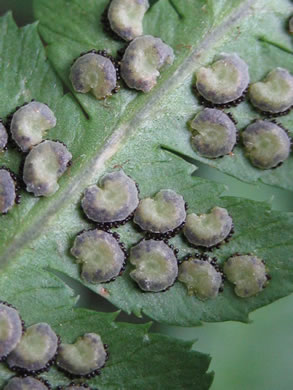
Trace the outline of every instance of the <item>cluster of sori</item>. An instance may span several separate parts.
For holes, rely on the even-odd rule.
[[[60,337],[56,335],[50,326],[46,323],[39,323],[26,327],[17,310],[11,305],[0,300],[0,361],[6,363],[10,370],[14,371],[18,375],[14,377],[5,385],[4,390],[24,390],[28,389],[41,390],[45,390],[51,388],[48,382],[37,376],[48,370],[53,364],[70,378],[75,378],[89,379],[100,374],[100,370],[104,367],[108,357],[108,346],[102,343],[100,335],[93,333],[87,333],[77,339],[75,343],[71,344],[61,343]],[[74,390],[88,388],[87,384],[77,384],[71,383],[66,389]]]
[[[194,150],[203,157],[214,159],[231,153],[238,140],[237,123],[230,113],[226,114],[221,109],[237,105],[243,101],[247,92],[249,93],[249,100],[255,108],[267,117],[271,118],[287,114],[293,106],[293,77],[286,69],[276,68],[269,72],[263,81],[254,83],[249,86],[250,78],[247,64],[235,53],[223,53],[208,67],[200,67],[196,73],[196,83],[194,87],[201,103],[207,107],[198,113],[190,123],[191,133],[191,144]],[[274,120],[258,119],[248,126],[240,135],[247,155],[253,165],[258,168],[264,170],[278,167],[289,157],[291,148],[291,140],[286,129]]]
[[[56,126],[56,119],[54,114],[46,104],[36,101],[32,101],[16,109],[14,113],[8,117],[7,122],[11,140],[25,155],[22,178],[18,180],[15,174],[5,167],[0,167],[0,214],[5,214],[17,203],[19,203],[20,197],[18,193],[21,181],[23,181],[27,191],[32,193],[36,196],[49,196],[55,193],[59,189],[58,181],[59,177],[66,171],[67,167],[71,164],[72,156],[65,145],[61,141],[44,140],[43,138],[47,130]],[[2,122],[0,124],[0,151],[6,149],[9,137],[6,129]]]
[[[221,53],[211,66],[199,68],[196,72],[196,83],[194,87],[201,103],[207,107],[198,113],[190,123],[191,133],[191,145],[198,154],[204,157],[214,159],[231,154],[239,138],[236,126],[236,122],[230,113],[226,113],[221,110],[241,103],[249,90],[250,101],[256,109],[270,118],[287,114],[293,106],[293,77],[286,69],[280,68],[273,69],[263,81],[254,83],[249,86],[250,78],[247,64],[236,53]],[[148,93],[156,85],[159,72],[164,66],[172,64],[174,60],[173,50],[160,39],[149,35],[143,35],[143,17],[149,6],[148,0],[112,0],[103,16],[103,21],[107,30],[115,33],[119,38],[130,42],[121,60],[116,60],[104,50],[93,50],[81,54],[71,67],[70,78],[75,91],[83,93],[91,92],[98,99],[103,99],[120,89],[117,83],[121,75],[128,87]],[[291,140],[285,128],[280,124],[274,121],[266,120],[256,120],[241,133],[241,138],[247,155],[253,165],[262,170],[276,168],[289,157],[291,148]],[[290,29],[292,23],[290,19]]]
[[[130,273],[130,277],[136,282],[141,290],[145,292],[162,292],[167,290],[175,283],[176,279],[186,284],[188,292],[195,295],[201,299],[214,298],[223,288],[223,272],[217,264],[217,259],[203,252],[211,251],[230,239],[233,233],[233,221],[226,209],[219,207],[214,207],[209,213],[198,215],[194,213],[186,214],[187,205],[182,196],[170,189],[162,189],[151,198],[139,199],[139,190],[135,181],[125,174],[122,169],[104,175],[97,185],[90,186],[86,189],[81,202],[82,208],[87,217],[96,224],[96,228],[80,232],[75,239],[71,252],[81,266],[81,276],[87,282],[93,284],[112,282],[124,271],[126,264],[127,252],[123,243],[119,242],[119,233],[109,230],[124,224],[133,218],[134,225],[139,231],[144,233],[144,238],[130,249],[129,262],[134,268]],[[235,284],[235,293],[240,297],[250,297],[260,292],[266,285],[269,278],[264,262],[256,256],[249,254],[242,255],[236,254],[226,261],[224,265],[224,272],[229,281]],[[200,252],[190,255],[178,260],[178,249],[169,244],[169,239],[180,233],[182,231],[187,243]]]
[[[154,37],[150,35],[143,35],[143,20],[145,12],[149,9],[149,4],[148,0],[112,0],[107,8],[103,18],[104,25],[108,32],[112,32],[121,39],[130,42],[124,52],[122,58],[115,59],[104,50],[92,50],[81,54],[73,63],[70,72],[70,77],[74,90],[80,93],[86,93],[90,92],[98,99],[103,99],[119,91],[119,86],[117,83],[121,76],[128,87],[145,92],[149,92],[156,84],[161,70],[168,65],[172,64],[174,60],[174,54],[172,48],[167,45],[159,38]]]

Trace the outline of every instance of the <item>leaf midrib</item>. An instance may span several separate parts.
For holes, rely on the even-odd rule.
[[[79,193],[81,188],[84,188],[92,179],[96,177],[98,172],[104,170],[106,162],[115,154],[124,143],[127,138],[137,129],[144,119],[148,117],[150,112],[158,107],[158,101],[175,87],[180,84],[193,72],[197,69],[208,55],[209,50],[220,42],[228,31],[237,23],[249,15],[251,6],[256,3],[254,0],[247,0],[231,14],[217,27],[206,34],[200,45],[194,48],[190,55],[185,58],[174,72],[171,77],[164,81],[150,96],[148,101],[136,111],[134,111],[132,116],[123,123],[123,119],[117,124],[117,128],[108,139],[102,148],[93,156],[85,160],[78,174],[70,181],[64,191],[59,190],[59,194],[51,202],[49,207],[43,212],[32,218],[28,229],[15,236],[7,246],[0,256],[0,269],[6,267],[11,260],[16,257],[19,250],[24,247],[27,243],[36,239],[43,231],[48,224],[52,215],[56,216],[65,203],[72,198],[75,193]]]

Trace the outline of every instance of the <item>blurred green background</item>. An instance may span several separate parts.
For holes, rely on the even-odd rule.
[[[293,389],[293,372],[292,368],[293,360],[293,300],[293,296],[289,296],[255,312],[251,316],[252,324],[242,324],[230,322],[218,324],[208,324],[195,328],[184,328],[165,326],[154,324],[152,330],[156,332],[160,332],[187,340],[198,340],[193,347],[202,352],[210,354],[212,358],[211,369],[215,371],[215,378],[211,390],[286,390]],[[232,195],[259,200],[271,200],[274,209],[293,211],[293,204],[292,193],[259,184],[254,186],[243,183],[206,166],[198,164],[199,168],[196,174],[207,179],[221,182],[227,185],[226,195]],[[0,0],[0,15],[11,9],[18,25],[24,25],[33,21],[32,0]],[[71,281],[67,281],[82,296],[78,304],[102,311],[111,311],[115,308],[80,285]],[[138,322],[136,318],[123,314],[118,318],[123,321]]]

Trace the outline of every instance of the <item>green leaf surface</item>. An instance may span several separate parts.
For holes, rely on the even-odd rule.
[[[207,390],[212,382],[213,374],[207,374],[210,358],[206,355],[189,350],[193,343],[179,341],[166,336],[148,333],[150,324],[136,325],[114,321],[118,313],[103,313],[72,307],[78,298],[73,295],[73,291],[56,277],[45,270],[19,267],[7,273],[5,278],[0,279],[1,299],[5,299],[19,309],[22,317],[27,325],[40,322],[48,322],[65,343],[73,343],[77,337],[89,332],[94,332],[100,334],[103,341],[109,345],[110,358],[99,376],[92,379],[87,382],[95,388],[111,390],[119,389],[179,389],[194,389]],[[46,379],[54,386],[68,384],[70,380],[54,367],[47,373],[41,376]],[[5,365],[0,364],[0,387],[2,388],[9,378],[14,375]]]
[[[157,294],[142,294],[129,277],[129,265],[123,276],[108,284],[89,287],[124,310],[139,315],[143,313],[161,322],[189,326],[205,321],[248,320],[248,313],[293,291],[292,234],[293,214],[272,211],[267,204],[229,197],[222,199],[223,186],[197,177],[193,163],[196,155],[191,151],[186,123],[196,112],[198,104],[191,90],[194,71],[202,64],[209,62],[224,46],[233,45],[235,31],[239,31],[240,37],[255,40],[256,48],[260,45],[257,33],[268,19],[276,26],[284,22],[286,12],[290,12],[290,2],[282,0],[277,8],[272,1],[191,1],[159,0],[153,4],[146,16],[145,31],[160,36],[175,49],[176,59],[174,65],[164,72],[156,88],[150,94],[140,94],[123,87],[119,93],[106,101],[97,101],[89,95],[67,94],[63,96],[61,78],[65,87],[71,89],[68,78],[70,64],[79,53],[93,48],[110,50],[113,54],[123,45],[104,34],[100,21],[101,16],[107,4],[104,0],[67,1],[63,0],[35,0],[36,17],[40,19],[39,31],[47,45],[46,50],[57,74],[53,72],[45,58],[44,50],[36,33],[36,25],[18,31],[9,17],[2,18],[1,27],[6,38],[2,43],[0,95],[5,102],[0,112],[4,118],[17,105],[31,98],[47,102],[56,113],[58,126],[48,133],[48,137],[65,142],[73,154],[73,165],[60,181],[60,190],[49,199],[37,199],[25,193],[22,204],[0,220],[0,261],[4,274],[17,265],[50,267],[80,281],[80,271],[69,251],[77,232],[92,225],[85,218],[80,208],[80,200],[85,187],[96,182],[104,172],[121,167],[140,184],[141,196],[149,196],[163,188],[171,188],[183,194],[192,212],[205,212],[215,205],[227,207],[234,220],[235,234],[231,241],[215,252],[222,262],[235,252],[254,252],[265,259],[273,279],[266,290],[257,296],[246,300],[236,297],[231,286],[226,282],[224,292],[214,300],[203,302],[188,296],[184,286],[178,282],[168,292]],[[122,239],[129,247],[142,237],[130,223],[119,229]],[[241,124],[247,122],[255,115],[246,103],[235,110],[235,115]],[[18,152],[9,150],[3,157],[4,163],[17,170],[20,160]],[[191,250],[179,235],[173,240],[182,256]],[[248,162],[243,158],[244,163],[237,168],[238,176],[247,174],[250,180],[257,180],[250,174]],[[281,168],[269,173],[288,184],[291,173],[281,176]],[[222,160],[232,169],[239,158],[237,152],[234,157],[226,157]],[[268,66],[265,52],[256,59]],[[254,67],[255,58],[247,58],[240,53]],[[4,98],[9,92],[15,101]],[[278,29],[275,37],[283,36]],[[272,54],[271,62],[279,58]],[[284,44],[290,44],[289,36]],[[36,52],[39,59],[36,66]]]

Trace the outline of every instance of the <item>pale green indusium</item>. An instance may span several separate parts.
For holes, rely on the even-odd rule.
[[[208,67],[201,67],[196,72],[196,87],[199,93],[207,100],[215,104],[224,104],[232,102],[240,98],[248,87],[250,79],[247,65],[236,53],[221,53],[215,62]]]
[[[57,365],[67,372],[76,375],[86,375],[91,373],[103,367],[107,359],[107,354],[100,336],[95,333],[88,333],[78,338],[74,344],[61,344],[58,352],[57,359]]]
[[[21,338],[22,334],[22,322],[17,310],[4,304],[5,303],[0,303],[0,361],[8,355],[16,346],[19,342]]]
[[[86,231],[78,235],[75,239],[74,244],[71,250],[72,255],[77,258],[77,262],[82,265],[82,270],[81,275],[84,280],[90,283],[100,283],[109,281],[119,275],[124,264],[125,259],[125,255],[118,242],[111,234],[97,229]]]
[[[106,174],[102,177],[97,185],[90,186],[86,189],[81,203],[84,211],[88,218],[98,223],[121,222],[130,216],[137,207],[139,202],[138,190],[134,181],[121,170]]]
[[[235,287],[235,294],[242,298],[247,298],[255,295],[262,291],[266,284],[268,279],[267,275],[266,268],[262,260],[256,256],[250,255],[234,255],[227,260],[224,265],[224,272],[227,278],[230,282],[234,283]]]
[[[110,23],[111,29],[122,38],[127,41],[130,41],[139,36],[143,35],[143,20],[145,12],[149,9],[149,0],[112,0],[109,7],[108,12],[108,19]]]
[[[29,372],[34,371],[38,371],[44,369],[51,360],[55,357],[58,346],[58,339],[55,333],[47,323],[38,323],[27,328],[18,344],[8,357],[7,362],[10,368],[15,367],[25,370]]]
[[[8,170],[7,170],[3,168],[1,169],[0,170],[0,214],[5,214],[14,206],[16,198],[16,184],[14,180]]]
[[[3,123],[0,122],[0,152],[3,151],[7,144],[8,140],[8,136],[7,131],[3,124]]]
[[[31,149],[31,147],[40,143],[43,139],[43,137],[46,131],[56,126],[56,119],[54,114],[47,105],[39,102],[33,101],[23,106],[16,111],[13,116],[10,127],[11,134],[13,139],[23,152],[26,152]]]
[[[167,189],[159,191],[153,198],[146,198],[141,200],[137,209],[134,215],[134,222],[139,225],[141,229],[154,233],[163,234],[173,230],[180,226],[186,220],[185,202],[182,196],[177,194],[175,191]]]
[[[25,160],[23,174],[23,179],[26,185],[27,192],[31,192],[36,196],[51,196],[59,189],[58,179],[63,175],[72,159],[72,155],[61,142],[47,140],[32,148]]]
[[[268,112],[274,114],[281,113],[289,109],[293,106],[293,77],[288,70],[278,67],[270,72],[263,81],[252,84],[249,89],[249,95],[251,103],[257,108],[264,112]]]
[[[243,143],[247,154],[253,165],[261,169],[269,169],[277,166],[289,157],[291,145],[291,140],[285,131],[278,125],[269,121],[259,120],[250,125],[243,131],[242,136]]]
[[[190,243],[196,246],[211,247],[216,245],[220,243],[227,238],[233,226],[233,222],[226,209],[218,207],[214,207],[210,213],[198,215],[194,213],[187,215],[186,223],[183,229],[184,234]]]
[[[157,83],[157,79],[160,75],[159,69],[161,71],[164,67],[172,64],[174,60],[174,56],[173,49],[167,45],[160,39],[146,34],[145,36],[137,37],[130,43],[125,52],[121,64],[121,76],[129,88],[133,88],[145,92],[149,92]]]
[[[172,249],[162,241],[148,240],[142,240],[140,243],[131,248],[129,260],[131,264],[135,266],[134,270],[130,272],[130,277],[137,282],[137,283],[142,290],[150,292],[155,292],[164,291],[174,284],[178,274],[178,268],[177,259]]]
[[[116,69],[110,59],[95,53],[87,53],[78,58],[71,67],[70,78],[75,91],[81,93],[86,93],[90,92],[94,95],[96,99],[103,99],[111,95],[114,88],[116,87],[117,81]]]
[[[192,134],[191,139],[191,144],[194,150],[201,155],[208,158],[216,158],[231,153],[236,143],[237,135],[237,131],[235,126],[231,119],[222,111],[217,109],[205,108],[197,114],[190,124]]]
[[[185,284],[189,295],[196,295],[200,299],[204,300],[214,298],[218,295],[220,288],[222,284],[222,277],[220,273],[216,270],[214,266],[207,261],[200,260],[196,258],[191,258],[183,262],[179,267],[179,271],[178,280]]]
[[[4,388],[3,390],[48,390],[48,387],[41,381],[36,378],[32,377],[13,377],[7,384]]]

